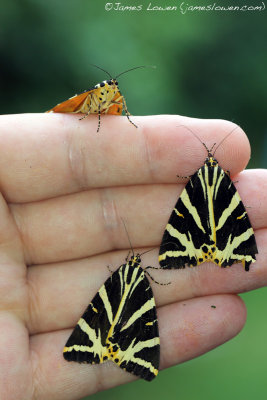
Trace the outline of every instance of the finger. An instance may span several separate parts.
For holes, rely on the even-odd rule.
[[[34,364],[34,360],[30,363],[29,342],[29,336],[26,328],[12,313],[5,311],[0,311],[0,338],[1,356],[0,373],[1,377],[0,382],[0,388],[1,400],[22,399],[32,399],[33,390],[32,385],[32,367]]]
[[[158,315],[161,344],[161,353],[160,368],[163,369],[180,363],[200,355],[234,337],[243,327],[246,317],[246,311],[242,300],[233,295],[219,295],[200,298],[163,307],[158,310]],[[65,362],[62,355],[62,349],[72,330],[60,332],[50,333],[33,336],[30,343],[32,351],[38,354],[39,364],[36,374],[38,378],[36,385],[36,397],[40,400],[46,399],[69,400],[79,399],[90,394],[132,381],[136,378],[110,362],[99,365],[89,365]]]
[[[20,231],[24,246],[24,252],[28,264],[46,263],[81,258],[116,249],[129,248],[129,241],[121,217],[124,221],[133,247],[143,247],[159,245],[166,225],[172,210],[185,185],[179,184],[174,185],[148,185],[94,190],[39,202],[19,205],[12,205],[11,209]],[[249,170],[239,174],[236,186],[245,205],[252,225],[255,230],[267,227],[267,202],[261,200],[267,196],[267,170]]]
[[[30,307],[30,319],[26,321],[30,334],[69,328],[75,325],[86,308],[103,284],[110,276],[107,266],[114,272],[123,262],[128,252],[119,251],[82,260],[56,264],[30,267],[28,271]],[[167,286],[158,285],[149,278],[157,306],[161,306],[202,296],[221,294],[239,293],[267,286],[267,265],[265,261],[267,256],[266,242],[267,238],[267,230],[260,230],[256,238],[259,250],[256,263],[252,264],[249,272],[245,272],[241,264],[234,265],[230,268],[223,269],[212,263],[206,263],[194,268],[186,268],[182,270],[151,270],[150,273],[155,280],[163,284],[170,282]],[[142,267],[158,265],[157,249],[142,256]]]
[[[0,195],[0,300],[0,310],[16,310],[17,313],[22,314],[24,313],[24,307],[27,303],[27,288],[25,283],[26,281],[26,267],[24,261],[23,247],[20,238],[19,233],[13,219],[9,209],[1,194]]]
[[[1,156],[0,161],[1,189],[7,199],[12,202],[27,202],[45,199],[75,192],[89,188],[168,182],[176,182],[176,174],[189,175],[202,165],[207,154],[205,149],[187,128],[191,129],[209,146],[223,139],[236,126],[230,122],[221,120],[203,120],[177,116],[160,116],[134,117],[139,129],[134,128],[125,117],[104,116],[100,134],[96,134],[95,124],[97,120],[92,116],[80,121],[79,116],[59,114],[27,114],[1,116],[0,121]],[[215,154],[222,166],[234,174],[240,172],[247,164],[250,154],[249,142],[243,131],[239,128],[222,143]]]

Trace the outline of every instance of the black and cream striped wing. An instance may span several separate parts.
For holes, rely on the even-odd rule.
[[[165,230],[160,248],[159,257],[161,268],[183,268],[187,265],[196,266],[206,261],[211,261],[222,267],[230,266],[234,263],[241,262],[247,271],[251,263],[256,261],[255,256],[258,252],[253,231],[246,210],[236,189],[228,174],[218,165],[216,160],[211,159],[191,177],[175,206]]]
[[[151,287],[143,269],[138,266],[132,266],[128,263],[123,265],[116,271],[111,276],[100,289],[82,316],[67,342],[63,352],[65,360],[89,363],[100,363],[111,360],[123,369],[146,380],[150,381],[158,374],[159,362],[159,336],[155,302]]]

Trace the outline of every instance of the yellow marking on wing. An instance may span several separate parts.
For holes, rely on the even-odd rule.
[[[63,352],[63,353],[70,352],[74,350],[75,351],[88,352],[93,353],[93,348],[88,346],[80,345],[75,345],[68,347],[64,347]]]
[[[81,330],[88,335],[88,337],[93,343],[93,345],[91,349],[91,352],[95,354],[98,354],[99,356],[100,357],[104,349],[101,342],[101,333],[99,328],[97,332],[97,330],[90,327],[88,323],[82,318],[79,319],[78,324]]]
[[[153,373],[157,374],[157,370],[153,366],[152,364],[143,360],[134,357],[134,353],[139,351],[146,347],[152,347],[159,343],[159,339],[158,337],[142,342],[140,341],[135,344],[136,338],[134,338],[130,346],[123,352],[120,348],[115,352],[113,352],[112,349],[113,344],[109,340],[112,336],[115,328],[121,318],[121,314],[126,301],[133,291],[136,286],[140,283],[143,278],[143,274],[136,278],[139,268],[138,267],[134,268],[132,275],[131,280],[129,284],[127,284],[127,278],[129,271],[129,267],[124,269],[124,274],[122,277],[123,268],[120,269],[119,274],[121,275],[121,279],[124,283],[124,289],[120,304],[117,311],[108,333],[106,343],[110,345],[105,348],[101,356],[100,362],[104,362],[103,358],[106,357],[114,362],[117,357],[119,361],[115,364],[120,365],[124,360],[127,362],[129,361],[138,363],[139,365],[143,365],[147,368]],[[138,311],[131,316],[126,324],[121,330],[125,329],[133,323],[140,315],[140,309],[138,316]],[[151,305],[155,306],[154,297],[141,307],[141,312],[145,312],[147,310],[151,308]],[[110,348],[111,352],[108,351]]]
[[[185,235],[180,233],[168,224],[166,229],[173,237],[177,237],[182,245],[186,247],[185,251],[178,251],[170,250],[165,252],[159,256],[159,261],[166,260],[167,257],[174,257],[174,258],[186,256],[190,257],[196,257],[198,265],[204,262],[210,261],[216,263],[214,264],[221,265],[225,261],[229,261],[229,259],[236,259],[236,263],[243,260],[255,262],[251,255],[239,255],[233,253],[234,249],[238,247],[242,242],[247,240],[251,236],[254,234],[252,228],[248,228],[248,230],[239,236],[235,237],[231,244],[231,235],[229,236],[228,241],[226,245],[224,250],[219,250],[215,245],[207,246],[208,252],[204,253],[201,249],[195,249],[191,241],[191,236],[189,231],[189,241]],[[210,249],[215,246],[215,250],[213,253]],[[213,261],[217,258],[219,260],[218,264]],[[198,261],[201,257],[204,261]],[[205,255],[209,256],[206,260]],[[207,253],[211,251],[211,255]]]
[[[121,318],[121,314],[123,310],[125,303],[130,296],[134,289],[140,282],[143,278],[142,273],[136,280],[136,276],[137,274],[139,269],[138,267],[134,268],[130,283],[128,285],[127,282],[127,277],[129,270],[129,266],[127,263],[127,266],[124,271],[123,281],[124,283],[124,291],[117,311],[113,321],[112,322],[107,336],[107,340],[112,336],[115,328],[118,323],[119,319]],[[122,266],[119,271],[119,274],[123,275],[122,274],[123,270]]]
[[[165,252],[161,254],[160,254],[158,258],[159,262],[165,260],[168,255],[168,253],[171,253],[169,252],[167,251]],[[171,251],[172,254],[174,252]]]
[[[201,223],[201,221],[197,210],[195,206],[193,206],[189,197],[186,189],[184,189],[181,195],[181,200],[182,198],[183,203],[189,212],[192,216],[195,222],[199,228],[200,229],[205,233],[205,231]]]
[[[133,357],[131,360],[133,362],[137,363],[137,364],[142,366],[150,370],[150,372],[154,374],[156,377],[158,374],[158,369],[157,369],[153,366],[151,362],[146,361],[142,359]]]
[[[204,197],[205,201],[207,197],[207,195],[206,188],[203,175],[201,168],[200,170],[199,168],[198,173],[198,177],[200,181],[201,184]]]
[[[240,197],[237,191],[236,191],[230,202],[229,206],[224,210],[220,218],[219,219],[218,224],[216,228],[217,231],[222,228],[222,227],[225,223],[228,217],[232,214],[235,209],[239,204],[241,201]]]
[[[222,265],[224,261],[235,260],[237,260],[234,262],[239,262],[244,260],[249,262],[250,261],[254,262],[257,261],[251,257],[253,256],[249,255],[235,254],[234,251],[242,242],[247,240],[248,238],[254,234],[253,229],[250,227],[244,232],[240,235],[233,238],[233,240],[232,240],[232,236],[230,233],[227,243],[225,247],[226,248],[222,250],[216,249],[216,257],[219,261],[218,265]]]
[[[139,358],[134,357],[134,354],[146,348],[151,348],[155,346],[160,344],[160,340],[159,337],[155,337],[155,338],[144,341],[139,341],[135,343],[136,339],[135,337],[129,346],[128,346],[127,350],[123,352],[121,350],[119,353],[120,364],[124,361],[128,362],[130,361],[149,369],[151,373],[157,375],[158,371],[152,364],[152,363]]]
[[[179,250],[175,251],[168,251],[158,257],[160,261],[166,259],[167,256],[172,257],[186,256],[193,257],[201,257],[202,253],[201,249],[196,249],[193,245],[191,233],[188,231],[187,233],[189,237],[189,240],[186,234],[182,234],[170,224],[167,224],[166,229],[169,233],[172,236],[178,239],[183,246],[186,247],[184,251]]]
[[[124,277],[122,271],[123,273],[122,268],[121,266],[119,269],[120,286],[120,294],[121,298],[123,296],[124,284]],[[127,265],[126,268],[128,272],[127,266],[128,266],[129,269],[128,263]]]
[[[243,219],[247,213],[245,211],[241,216],[237,217],[237,219]]]
[[[222,169],[218,179],[217,180],[216,184],[215,185],[215,189],[214,198],[216,199],[218,191],[218,190],[225,175],[224,171]],[[218,167],[217,168],[218,170]]]
[[[129,296],[130,298],[135,289],[140,283],[144,278],[145,276],[144,270],[139,276],[137,280],[136,277],[136,276],[139,270],[139,267],[136,267],[134,270],[134,271],[131,282],[129,286],[130,286],[129,291]]]
[[[184,215],[179,212],[176,208],[174,208],[174,212],[179,216],[183,218],[184,218]]]
[[[105,308],[108,318],[110,324],[112,324],[113,320],[113,315],[111,305],[107,295],[106,289],[104,284],[100,289],[99,292],[99,294],[104,304]]]
[[[211,187],[209,184],[209,177],[208,173],[209,169],[207,165],[205,163],[205,179],[207,187],[207,192],[208,208],[209,212],[208,213],[209,220],[209,224],[211,231],[210,239],[216,244],[216,233],[215,229],[214,208],[214,204],[213,199],[215,187],[216,179],[217,181],[218,169],[218,165],[216,165],[213,169],[213,179]]]
[[[128,328],[130,326],[139,318],[141,318],[143,314],[152,309],[155,305],[154,297],[150,298],[145,304],[142,305],[140,309],[137,310],[128,320],[121,330],[121,331]]]

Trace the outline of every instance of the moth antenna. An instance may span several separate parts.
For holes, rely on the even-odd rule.
[[[176,127],[180,128],[178,127],[183,127],[190,131],[197,139],[204,147],[206,149],[207,153],[210,153],[210,151],[205,143],[201,141],[201,140],[191,129],[184,125],[180,125]],[[215,145],[214,143],[213,147]]]
[[[215,142],[211,148],[212,149],[208,149],[207,145],[203,142],[201,140],[191,129],[184,125],[180,125],[177,127],[181,127],[181,126],[189,130],[200,142],[204,146],[208,153],[208,154],[212,154],[212,150],[216,144]],[[238,128],[240,127],[238,126],[237,126],[229,132],[219,143],[217,147],[215,149],[213,153],[213,157],[214,156],[218,148],[232,133],[232,132]]]
[[[147,250],[140,254],[141,257],[142,255],[152,251],[156,249],[157,248],[153,248],[148,250]]]
[[[107,74],[110,78],[112,80],[113,79],[110,73],[104,69],[94,64],[90,63],[89,65],[91,65],[99,69],[100,70],[101,70]]]
[[[216,144],[217,143],[214,143],[209,151],[209,153],[212,153],[213,149]],[[214,156],[214,153],[213,154]]]
[[[130,245],[130,247],[134,258],[134,252],[131,241],[130,240],[129,234],[127,230],[126,225],[122,217],[121,219],[123,223],[126,234]]]
[[[134,67],[125,71],[124,71],[116,76],[115,79],[116,79],[120,76],[124,74],[133,70],[135,70],[141,68],[145,68],[149,67],[152,68],[156,68],[156,66],[143,66],[145,65],[141,66]]]
[[[145,272],[151,279],[153,281],[157,284],[164,286],[171,284],[171,282],[163,283],[159,282],[153,278],[153,276],[146,270],[150,268],[155,269],[159,269],[161,268],[157,268],[148,266],[148,268],[147,266],[144,270]]]
[[[134,252],[131,241],[130,240],[129,234],[127,230],[126,225],[122,217],[121,219],[123,223],[124,227],[124,228],[126,232],[127,236],[130,246],[133,256],[134,256]],[[142,255],[147,253],[151,251],[156,249],[157,248],[154,248],[147,250],[140,254],[138,255],[142,256]]]
[[[213,155],[214,156],[218,148],[231,134],[238,128],[240,127],[238,126],[237,126],[231,130],[219,143],[217,147],[216,147],[214,152]]]

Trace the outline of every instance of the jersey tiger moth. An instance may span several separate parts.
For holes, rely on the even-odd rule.
[[[228,172],[221,169],[214,155],[221,142],[212,154],[213,146],[210,151],[202,141],[208,155],[203,166],[192,175],[181,194],[172,212],[164,233],[160,247],[159,256],[160,267],[165,269],[191,267],[196,266],[204,262],[210,261],[222,267],[228,267],[235,263],[241,262],[247,272],[251,266],[256,260],[255,256],[258,252],[254,234],[245,208]],[[230,135],[228,134],[223,140]]]
[[[121,368],[148,381],[156,377],[158,373],[160,352],[160,343],[156,310],[154,296],[144,269],[140,265],[141,261],[140,254],[131,256],[130,260],[126,259],[126,263],[120,266],[106,281],[95,296],[78,322],[67,342],[63,351],[64,359],[84,363],[96,364],[111,360]]]

